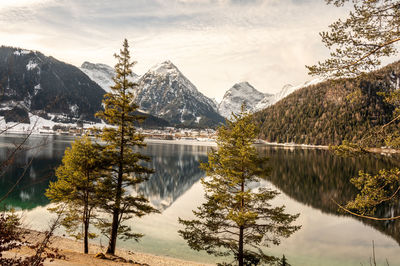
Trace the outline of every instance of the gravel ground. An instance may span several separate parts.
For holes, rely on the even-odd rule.
[[[165,266],[169,266],[173,265],[180,266],[189,266],[210,265],[167,257],[158,256],[144,253],[133,252],[128,250],[118,249],[116,253],[116,257],[105,259],[95,258],[95,255],[100,252],[104,252],[99,245],[94,244],[90,244],[89,250],[89,254],[82,254],[83,246],[82,242],[58,236],[53,236],[51,246],[60,249],[60,254],[66,256],[66,260],[55,260],[51,262],[48,260],[45,261],[45,265],[99,265],[118,265]],[[25,256],[33,254],[33,250],[26,247],[24,247],[19,250],[13,250],[15,251],[5,253],[5,257],[18,256]],[[31,231],[26,238],[32,243],[42,240],[43,235],[42,233]],[[124,262],[120,260],[121,257],[127,261],[131,260],[131,262]]]

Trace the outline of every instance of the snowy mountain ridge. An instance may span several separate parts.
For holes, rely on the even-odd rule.
[[[242,82],[235,84],[231,89],[227,90],[223,98],[218,107],[218,110],[221,115],[225,117],[229,117],[232,113],[232,112],[236,113],[240,111],[241,106],[243,102],[246,104],[247,109],[251,112],[256,112],[266,108],[276,103],[290,94],[302,88],[307,86],[314,85],[323,81],[321,78],[317,78],[297,86],[293,86],[289,84],[284,86],[279,92],[275,94],[271,94],[263,93],[257,90],[247,82]]]
[[[216,111],[216,106],[213,100],[203,95],[180,71],[171,61],[165,61],[149,69],[138,81],[139,89],[136,96],[136,100],[141,109],[149,113],[160,117],[174,124],[181,123],[187,125],[217,125],[224,120]]]
[[[272,95],[260,92],[247,82],[241,82],[236,84],[226,92],[223,98],[218,107],[218,110],[221,115],[225,117],[229,117],[232,113],[232,112],[236,112],[240,111],[242,103],[246,103],[247,110],[251,110],[264,98]]]
[[[325,80],[322,78],[317,78],[312,80],[311,80],[297,86],[293,86],[289,84],[285,85],[279,92],[273,95],[269,95],[264,98],[259,102],[258,102],[252,110],[254,112],[259,111],[268,107],[269,106],[274,104],[286,97],[290,94],[302,88],[317,84]]]
[[[245,101],[248,110],[252,112],[256,112],[266,108],[274,104],[300,88],[316,84],[324,80],[318,78],[297,86],[285,85],[278,93],[274,94],[262,93],[256,89],[246,81],[237,83],[226,92],[222,100],[219,104],[214,100],[207,97],[197,90],[197,89],[169,59],[150,68],[143,76],[139,76],[135,73],[132,80],[138,83],[139,89],[136,94],[137,99],[141,112],[147,113],[163,118],[172,123],[194,124],[198,124],[206,112],[206,117],[211,115],[214,120],[223,121],[216,116],[228,117],[234,112],[238,112]],[[99,63],[95,64],[85,61],[80,68],[88,77],[109,93],[110,87],[114,85],[113,79],[115,72],[113,68],[107,65]],[[201,109],[200,113],[196,108]],[[188,104],[186,101],[192,101]]]

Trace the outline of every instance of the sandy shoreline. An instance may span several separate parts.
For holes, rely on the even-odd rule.
[[[212,264],[207,264],[189,261],[168,257],[149,254],[122,249],[117,249],[116,256],[124,258],[127,262],[126,263],[119,261],[114,261],[106,259],[95,258],[95,255],[100,252],[105,252],[106,247],[101,248],[99,245],[90,243],[89,250],[89,254],[83,254],[83,242],[59,236],[53,236],[51,243],[51,247],[58,248],[61,255],[65,255],[66,259],[57,259],[52,262],[48,260],[45,261],[44,265],[97,265],[107,265],[114,266],[118,265],[165,266],[171,265],[182,266],[193,266],[210,265]],[[20,250],[14,250],[11,252],[5,252],[5,257],[10,257],[15,255],[20,256],[27,256],[33,254],[33,250],[23,246]],[[30,230],[26,238],[32,243],[39,241],[43,238],[43,233]]]

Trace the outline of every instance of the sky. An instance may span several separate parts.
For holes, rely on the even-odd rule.
[[[116,62],[113,54],[120,50],[124,38],[128,39],[133,59],[138,62],[134,67],[134,72],[140,75],[145,73],[151,67],[166,60],[171,60],[181,71],[206,96],[221,100],[225,92],[237,82],[247,81],[260,91],[267,93],[276,93],[286,84],[297,85],[313,78],[307,75],[306,65],[311,65],[328,57],[330,51],[323,46],[319,33],[328,29],[328,25],[341,17],[347,17],[348,10],[325,4],[325,0],[0,0],[0,45],[19,47],[31,50],[36,50],[65,62],[79,66],[85,61],[96,63],[104,63],[114,67]]]

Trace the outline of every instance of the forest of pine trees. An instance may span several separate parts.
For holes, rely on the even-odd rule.
[[[366,74],[357,78],[348,79],[330,80],[314,85],[300,89],[277,103],[254,115],[256,122],[261,125],[260,138],[271,142],[322,145],[339,145],[345,140],[354,142],[366,137],[372,131],[392,120],[395,106],[385,101],[385,97],[379,93],[395,90],[396,81],[400,76],[400,62],[396,62],[377,71]],[[374,144],[378,146],[385,145],[383,141]]]

